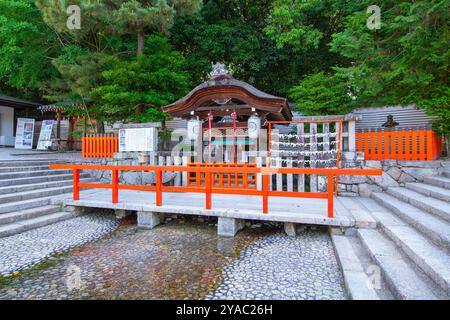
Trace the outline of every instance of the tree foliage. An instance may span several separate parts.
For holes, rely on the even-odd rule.
[[[354,1],[340,0],[263,0],[257,1],[215,0],[0,0],[0,90],[4,93],[41,101],[83,100],[94,117],[139,121],[163,118],[158,106],[174,101],[195,85],[205,80],[213,62],[226,63],[237,78],[275,95],[286,96],[295,102],[297,110],[304,114],[324,114],[345,113],[358,106],[399,105],[416,104],[438,118],[435,128],[448,133],[450,121],[448,74],[448,1],[440,0],[395,1],[381,0],[376,3],[381,9],[381,29],[370,30],[367,26],[369,0]],[[81,9],[81,29],[67,29],[68,5],[78,5]]]
[[[308,1],[294,0],[280,0],[275,2],[266,32],[281,47],[290,46],[298,50],[319,45],[317,41],[321,41],[327,50],[339,56],[331,65],[321,68],[307,77],[293,90],[299,110],[307,113],[328,112],[339,109],[340,99],[330,99],[326,108],[319,92],[330,93],[330,84],[338,79],[347,85],[332,87],[337,97],[345,97],[347,93],[351,93],[357,105],[364,106],[417,104],[429,113],[438,117],[435,128],[448,133],[450,120],[448,77],[449,48],[448,43],[448,1],[429,0],[407,1],[384,0],[376,3],[381,8],[381,29],[368,29],[366,22],[372,12],[367,13],[367,8],[374,3],[367,0],[355,2],[347,1],[315,0]],[[329,74],[330,79],[326,79],[323,72]]]
[[[175,51],[163,36],[157,35],[149,38],[143,55],[127,59],[109,55],[104,61],[106,68],[101,73],[101,84],[92,90],[91,95],[101,113],[111,121],[117,120],[130,121],[160,121],[166,118],[164,114],[159,107],[169,104],[187,93],[190,84],[188,74],[183,71],[184,61],[179,52]],[[135,111],[140,109],[144,110],[143,114]]]

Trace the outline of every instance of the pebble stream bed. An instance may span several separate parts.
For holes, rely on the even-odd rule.
[[[111,216],[91,214],[28,232],[25,240],[17,241],[15,254],[11,248],[14,236],[0,239],[0,252],[8,247],[10,255],[0,253],[0,269],[5,270],[19,260],[23,253],[20,248],[28,243],[47,239],[42,243],[62,243],[59,251],[48,252],[43,259],[46,246],[42,244],[42,252],[37,251],[35,260],[29,258],[31,268],[24,264],[23,270],[8,276],[0,276],[0,299],[347,299],[344,288],[343,278],[334,254],[331,240],[326,231],[321,229],[304,231],[295,237],[287,237],[277,226],[256,224],[243,230],[234,238],[217,237],[215,220],[198,221],[193,218],[168,220],[153,230],[141,230],[137,228],[135,218],[124,219],[120,224]],[[90,224],[93,230],[91,239],[86,235],[85,227]],[[45,234],[55,236],[45,238]]]

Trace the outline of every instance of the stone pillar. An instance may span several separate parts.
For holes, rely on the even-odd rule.
[[[285,222],[284,225],[284,230],[287,235],[291,237],[297,236],[296,235],[296,227],[294,223]]]
[[[244,220],[232,218],[223,217],[219,217],[218,220],[218,235],[221,236],[234,237],[239,230],[243,229],[244,225]]]
[[[137,223],[139,228],[146,229],[152,229],[161,223],[161,215],[158,213],[141,211],[137,213]]]

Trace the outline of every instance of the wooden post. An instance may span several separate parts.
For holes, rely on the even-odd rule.
[[[58,108],[57,115],[57,135],[58,143],[60,143],[61,135],[61,112]]]
[[[112,203],[118,203],[118,170],[113,169],[112,172]]]
[[[349,120],[348,123],[348,151],[351,152],[355,152],[356,150],[356,121],[354,120]]]
[[[279,191],[283,191],[283,174],[276,174],[276,190]],[[278,156],[276,159],[275,165],[277,168],[281,168],[282,166],[282,160],[281,156]]]
[[[211,177],[212,173],[210,172],[205,172],[205,183],[206,189],[205,187],[206,199],[206,209],[211,209],[212,205],[211,190]]]
[[[263,213],[266,214],[268,213],[268,199],[269,183],[269,179],[270,175],[268,174],[263,174],[262,176],[263,184],[262,188],[263,200]]]
[[[299,152],[304,152],[305,148],[304,147],[304,125],[305,124],[301,123],[297,125],[297,131],[299,147]],[[305,175],[303,174],[299,174],[298,177],[298,192],[304,192],[305,188]],[[301,168],[304,167],[304,162],[299,162],[297,167]],[[298,158],[299,161],[303,161],[304,159],[304,155],[299,155]]]
[[[73,200],[79,200],[79,177],[80,173],[79,169],[73,169]]]
[[[426,140],[426,145],[427,151],[426,149],[427,159],[428,161],[433,160],[433,131],[430,129],[429,128],[426,132],[427,142]]]
[[[328,218],[333,218],[334,214],[334,205],[333,200],[334,202],[333,183],[333,175],[329,174],[328,177],[327,186],[328,192],[327,190],[328,202]]]
[[[181,175],[181,185],[183,186],[187,186],[188,174],[186,171],[183,171]],[[188,163],[188,158],[187,156],[183,156],[182,159],[182,166],[184,166],[186,167]]]
[[[317,151],[317,123],[311,123],[310,126],[310,140],[309,138],[310,144],[310,152],[311,150],[310,159],[311,160],[310,165],[312,168],[316,167],[316,163],[313,162],[313,160],[317,160],[317,157],[313,152]],[[310,191],[313,192],[317,192],[317,175],[310,175]]]
[[[261,173],[257,173],[256,176],[256,182],[257,190],[262,190],[262,177]],[[256,166],[260,168],[261,166],[262,168],[262,157],[258,156],[256,158]]]
[[[156,180],[156,206],[162,206],[162,170],[157,170],[156,172],[155,170]]]

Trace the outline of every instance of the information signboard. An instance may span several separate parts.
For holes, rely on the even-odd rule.
[[[50,147],[52,143],[51,138],[55,121],[53,120],[43,120],[42,123],[38,142],[37,147],[38,150],[46,150]]]
[[[157,128],[132,128],[128,129],[123,129],[119,130],[119,152],[126,152],[149,151],[157,151],[158,136],[157,132]]]
[[[32,149],[33,144],[33,140],[35,121],[34,119],[22,118],[18,118],[17,121],[16,135],[15,142],[15,148],[20,149]]]

